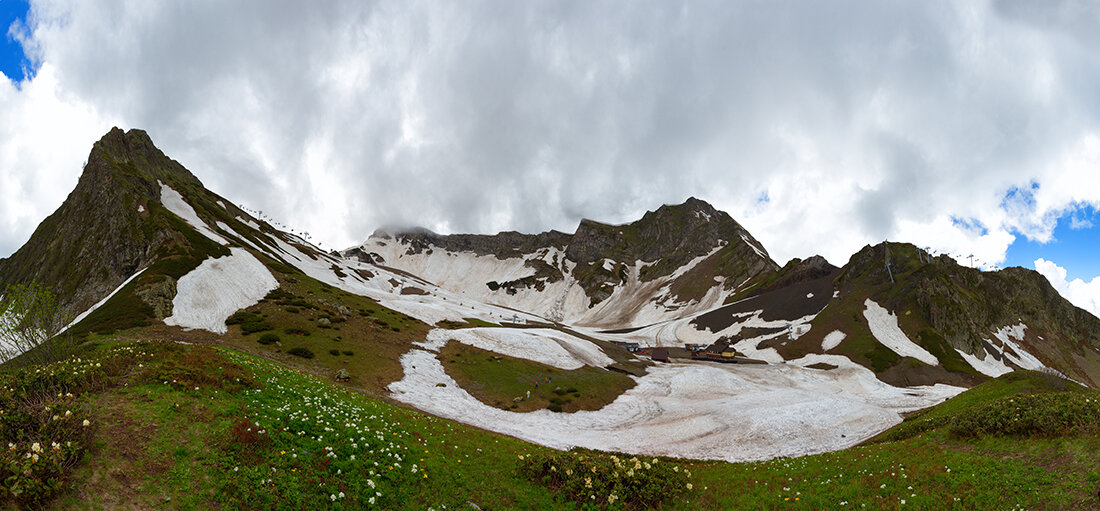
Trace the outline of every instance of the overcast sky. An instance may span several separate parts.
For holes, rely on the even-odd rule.
[[[147,129],[157,145],[221,195],[307,232],[330,249],[351,246],[385,224],[421,225],[440,232],[573,231],[582,217],[617,223],[637,219],[647,210],[697,196],[730,213],[756,235],[778,262],[820,253],[838,266],[863,245],[888,238],[965,256],[987,265],[1017,264],[1041,270],[1074,303],[1100,313],[1100,227],[1092,227],[1100,202],[1100,5],[1085,1],[836,2],[416,1],[35,1],[1,0],[8,46],[16,49],[0,80],[0,257],[15,251],[74,186],[91,145],[112,126]]]

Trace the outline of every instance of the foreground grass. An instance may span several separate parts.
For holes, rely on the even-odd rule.
[[[967,439],[951,433],[949,426],[936,427],[907,438],[815,456],[736,464],[580,452],[562,453],[425,415],[333,384],[274,362],[237,351],[169,343],[140,345],[137,356],[118,358],[119,347],[106,340],[83,360],[124,360],[86,386],[75,385],[66,405],[88,419],[87,437],[63,475],[49,507],[67,509],[163,508],[178,509],[298,509],[307,508],[458,509],[474,504],[483,509],[637,508],[638,504],[674,509],[1089,509],[1096,506],[1100,479],[1100,436],[1088,434],[1026,436],[989,434]],[[964,394],[927,414],[964,413],[994,393],[1013,400],[1011,392],[1048,386],[1026,375]],[[9,397],[3,413],[34,406],[23,398],[42,380],[11,372],[0,374]],[[16,448],[52,439],[23,435]],[[676,477],[651,477],[657,466]],[[1077,392],[1091,400],[1096,391]]]
[[[57,504],[69,509],[132,507],[198,509],[301,509],[322,506],[343,509],[460,508],[470,502],[499,504],[509,508],[554,508],[558,505],[548,490],[514,476],[516,454],[530,447],[514,439],[499,437],[403,409],[246,354],[205,347],[169,347],[166,362],[198,350],[210,362],[197,368],[205,374],[210,367],[234,367],[230,381],[200,383],[192,372],[166,373],[156,366],[149,372],[138,372],[126,385],[87,397],[91,408],[98,411],[96,434],[85,463],[73,473],[74,486]]]

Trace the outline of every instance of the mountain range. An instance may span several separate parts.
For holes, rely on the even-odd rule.
[[[1020,267],[986,272],[960,265],[945,255],[934,257],[907,243],[885,243],[864,247],[839,269],[817,255],[778,266],[758,240],[727,214],[698,199],[660,207],[634,222],[617,226],[584,219],[573,234],[551,231],[538,234],[441,235],[419,228],[378,230],[359,246],[331,255],[258,219],[209,190],[186,169],[160,152],[144,131],[115,129],[94,145],[81,178],[62,206],[39,226],[28,242],[10,257],[0,260],[0,287],[34,281],[56,289],[66,314],[83,316],[72,331],[83,334],[134,325],[146,326],[172,317],[180,280],[206,261],[220,258],[253,259],[275,273],[302,273],[321,282],[379,300],[430,323],[469,316],[445,303],[447,298],[481,304],[476,311],[490,321],[521,311],[531,320],[567,325],[605,340],[656,347],[726,343],[745,355],[776,363],[813,354],[838,354],[872,370],[884,381],[901,386],[950,383],[967,386],[1014,369],[1047,369],[1094,387],[1100,386],[1100,320],[1063,299],[1040,274]],[[89,310],[110,295],[110,315]],[[894,345],[879,340],[888,334],[898,339]]]
[[[1099,406],[1094,401],[1100,382],[1100,319],[1069,303],[1039,273],[1019,267],[983,272],[901,242],[865,246],[839,268],[818,255],[777,264],[758,240],[729,215],[698,199],[660,207],[625,225],[582,219],[574,232],[439,235],[422,228],[380,228],[358,246],[327,252],[211,192],[192,173],[157,149],[145,131],[115,128],[94,144],[76,188],[20,249],[0,262],[0,290],[32,282],[53,290],[66,327],[46,343],[21,354],[0,337],[0,435],[10,447],[0,452],[0,498],[38,507],[310,507],[347,500],[353,506],[416,507],[446,503],[451,507],[569,507],[601,491],[607,508],[621,496],[633,508],[680,504],[689,508],[772,507],[794,500],[819,509],[861,500],[882,508],[914,503],[938,509],[956,494],[980,496],[959,505],[998,508],[1017,503],[1011,488],[1053,484],[1030,472],[1036,453],[1057,453],[1055,501],[1076,508],[1091,500]],[[976,444],[963,436],[1041,435]],[[19,311],[0,308],[0,326],[20,325]],[[55,499],[65,483],[77,488],[69,498]],[[890,488],[896,473],[915,477]],[[1007,475],[991,483],[984,473]]]

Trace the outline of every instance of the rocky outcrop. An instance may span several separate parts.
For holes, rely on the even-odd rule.
[[[66,314],[75,315],[103,298],[134,273],[157,259],[162,248],[180,238],[171,225],[149,221],[148,209],[159,203],[159,180],[179,189],[202,187],[201,182],[180,165],[157,149],[143,130],[125,132],[115,127],[93,146],[78,184],[58,210],[42,222],[25,245],[7,259],[0,270],[0,290],[10,285],[35,281],[54,289],[61,300],[61,305]]]
[[[173,311],[173,298],[175,298],[177,292],[176,285],[176,280],[166,276],[164,279],[147,285],[144,287],[135,291],[135,295],[152,308],[154,312],[156,319],[161,320],[171,316]]]

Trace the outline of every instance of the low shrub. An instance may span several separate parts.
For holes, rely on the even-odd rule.
[[[225,320],[226,325],[231,325],[240,324],[251,321],[258,321],[262,319],[255,313],[244,311],[238,311],[230,316]]]
[[[232,392],[237,392],[246,388],[257,388],[261,385],[252,372],[226,358],[219,350],[209,346],[181,347],[172,346],[165,350],[159,363],[147,365],[144,372],[139,375],[139,380],[155,383],[165,383],[177,388],[188,389],[196,387],[211,387]]]
[[[273,330],[273,326],[269,322],[261,320],[262,321],[243,323],[241,325],[241,330],[243,334],[249,334],[264,331]]]
[[[271,443],[271,436],[267,431],[253,423],[249,418],[245,417],[235,422],[229,433],[230,437],[230,446],[249,461],[257,462],[261,459],[264,452],[270,449]]]
[[[0,444],[7,446],[0,450],[0,502],[11,503],[27,508],[42,508],[55,495],[66,488],[70,480],[71,470],[80,460],[90,444],[92,430],[95,426],[79,397],[80,393],[116,384],[118,376],[151,357],[144,344],[117,347],[95,357],[77,356],[57,363],[28,367],[0,374]]]
[[[309,335],[309,331],[301,328],[284,328],[284,333],[288,335],[296,335],[305,336]]]
[[[345,350],[344,349],[343,354],[347,356],[351,356],[354,355],[354,352],[349,350]]]
[[[267,345],[274,344],[280,342],[279,336],[273,333],[265,333],[259,337],[258,342],[261,344]]]
[[[337,349],[331,349],[330,348],[329,353],[334,356],[339,356],[341,352]]]
[[[286,291],[282,287],[278,287],[266,295],[264,299],[267,300],[289,300],[297,298],[296,296]]]
[[[244,311],[239,311],[226,319],[226,325],[239,325],[243,334],[247,334],[264,331],[272,330],[273,326],[259,315],[255,313]]]
[[[1023,435],[1048,437],[1075,434],[1100,434],[1100,392],[1057,392],[1048,394],[1020,395],[1001,399],[985,405],[966,410],[954,418],[949,430],[951,434],[963,438],[988,436]]]
[[[574,502],[588,507],[594,505],[601,508],[654,508],[693,489],[690,472],[671,461],[648,457],[628,457],[585,450],[573,450],[566,452],[543,453],[519,456],[520,464],[518,470],[521,476],[552,489]]]
[[[309,359],[314,358],[314,353],[308,349],[303,347],[296,347],[288,350],[287,353],[293,355],[304,358]]]

